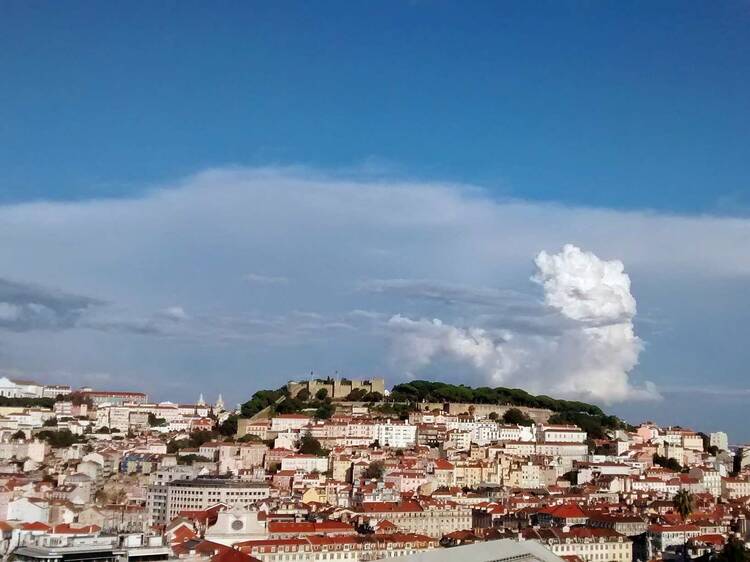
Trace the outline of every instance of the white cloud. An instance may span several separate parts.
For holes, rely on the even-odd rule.
[[[64,293],[60,291],[49,289],[36,284],[18,282],[0,278],[0,328],[21,332],[32,330],[46,330],[65,329],[74,326],[84,314],[92,308],[103,304],[95,299]]]
[[[526,297],[514,291],[483,287],[475,287],[425,279],[374,279],[360,283],[359,287],[361,291],[377,294],[390,294],[407,298],[431,300],[447,304],[466,306],[474,305],[481,306],[496,306],[511,302],[515,302]]]
[[[6,325],[8,324],[17,322],[22,316],[22,311],[21,307],[15,304],[4,302],[0,302],[0,322]]]
[[[172,306],[164,309],[160,311],[160,315],[167,319],[179,322],[185,321],[190,318],[182,306]]]
[[[518,371],[524,350],[508,345],[513,337],[511,333],[491,333],[481,327],[460,328],[446,324],[438,319],[429,320],[425,319],[415,320],[396,314],[388,322],[388,327],[395,333],[392,343],[396,361],[403,361],[413,376],[413,369],[420,369],[432,363],[434,359],[444,354],[469,362],[472,366],[487,376],[486,382],[497,386],[507,380],[508,376]]]
[[[636,303],[630,291],[630,278],[624,271],[624,265],[620,260],[603,261],[592,253],[582,251],[574,245],[566,244],[559,254],[551,255],[544,251],[540,252],[535,260],[537,271],[532,279],[543,286],[546,304],[557,309],[566,316],[574,320],[597,323],[631,321],[636,312]]]
[[[156,384],[178,376],[188,397],[206,383],[205,366],[211,364],[213,382],[245,394],[254,386],[276,384],[327,361],[357,374],[383,373],[395,384],[410,370],[426,369],[434,341],[477,371],[500,373],[498,378],[544,392],[571,391],[618,398],[634,396],[632,380],[663,377],[665,373],[638,372],[653,356],[668,369],[676,348],[652,345],[642,354],[633,327],[637,295],[640,317],[657,315],[670,321],[704,299],[736,295],[725,302],[740,323],[750,317],[739,309],[750,273],[750,221],[741,218],[664,216],[659,214],[569,207],[522,201],[496,201],[479,188],[449,183],[337,177],[298,168],[211,170],[132,198],[61,203],[41,202],[0,206],[0,275],[25,282],[0,286],[0,342],[5,342],[1,368],[139,375]],[[527,282],[539,249],[559,248],[568,241],[601,257],[576,261],[540,256],[546,307]],[[421,331],[425,334],[409,368],[384,360],[389,334]],[[715,303],[715,318],[700,314],[700,342],[713,337],[726,309]],[[616,356],[618,373],[641,361],[634,374],[613,381],[603,376],[615,350],[630,350]],[[570,375],[577,360],[579,370],[613,388],[589,388],[591,381]],[[672,321],[671,337],[689,339],[689,325]],[[626,287],[615,258],[624,262],[633,281],[632,290]],[[37,328],[54,329],[54,346]],[[727,361],[731,354],[713,354],[712,362]],[[724,362],[717,372],[731,372],[732,365]],[[512,373],[543,373],[525,379]],[[736,358],[746,352],[739,346],[732,352]],[[65,294],[37,287],[60,287]],[[295,311],[317,312],[314,318]]]
[[[566,245],[559,254],[550,255],[543,251],[536,257],[537,272],[532,279],[544,287],[546,304],[576,323],[556,335],[518,335],[509,330],[491,332],[479,327],[457,327],[438,320],[413,320],[396,315],[387,324],[394,332],[392,343],[396,361],[404,363],[410,370],[423,368],[444,357],[465,361],[485,377],[485,384],[520,386],[536,391],[609,403],[631,399],[651,399],[660,397],[652,382],[636,389],[629,381],[629,374],[636,365],[643,345],[635,335],[632,320],[636,310],[635,300],[630,293],[630,281],[620,261],[605,261],[572,245]]]
[[[247,282],[252,283],[264,285],[284,285],[288,284],[289,280],[287,277],[281,276],[273,276],[265,275],[254,273],[249,273],[243,276]]]

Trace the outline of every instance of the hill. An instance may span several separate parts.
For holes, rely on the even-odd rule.
[[[533,395],[521,389],[501,387],[492,388],[488,387],[473,388],[469,386],[422,380],[395,385],[388,399],[394,402],[404,402],[415,404],[422,402],[455,402],[481,404],[495,404],[548,409],[555,413],[548,419],[551,424],[575,424],[588,432],[590,438],[604,437],[605,430],[612,429],[626,428],[627,424],[615,416],[605,414],[600,407],[586,402],[557,399],[544,395]]]
[[[417,380],[412,382],[395,385],[389,398],[394,401],[419,402],[456,402],[482,404],[494,404],[520,406],[549,409],[554,412],[573,412],[599,416],[605,415],[598,406],[582,402],[556,399],[543,395],[535,396],[521,389],[516,389],[501,387],[494,388],[486,387],[473,388],[468,386],[422,380]]]
[[[494,388],[486,387],[473,388],[465,385],[456,385],[448,383],[422,380],[417,380],[396,385],[387,399],[375,392],[364,401],[371,402],[375,411],[408,419],[408,413],[415,410],[424,402],[490,404],[549,409],[553,413],[548,422],[555,424],[575,424],[587,431],[591,438],[603,438],[607,429],[624,428],[628,425],[615,416],[607,415],[599,406],[579,401],[557,399],[544,395],[533,395],[521,389],[498,387]],[[275,390],[259,390],[241,406],[241,416],[249,418],[268,408],[271,414],[291,413],[306,410],[314,411],[312,416],[321,419],[329,418],[336,409],[329,396],[311,396],[307,393],[301,392],[291,397],[287,385]]]

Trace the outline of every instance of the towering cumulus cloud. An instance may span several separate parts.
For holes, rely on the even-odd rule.
[[[586,395],[606,401],[616,401],[634,398],[648,398],[657,395],[653,385],[648,384],[642,389],[636,389],[629,383],[628,374],[637,364],[642,342],[634,333],[633,319],[636,313],[636,303],[630,291],[630,279],[619,260],[605,261],[572,245],[566,245],[559,254],[550,255],[543,251],[536,258],[537,273],[532,279],[542,285],[545,295],[545,303],[580,325],[564,332],[559,339],[561,390],[580,395]]]
[[[540,252],[535,261],[537,272],[532,279],[543,286],[546,304],[557,309],[566,316],[574,320],[597,323],[630,322],[636,313],[636,303],[630,291],[630,278],[624,271],[624,266],[620,260],[603,261],[592,253],[583,251],[575,246],[567,244],[559,254],[551,255],[544,251]]]
[[[588,399],[606,403],[634,399],[648,399],[659,398],[653,384],[648,383],[642,388],[633,387],[628,375],[637,363],[643,342],[634,334],[633,319],[636,313],[636,303],[630,291],[630,280],[619,260],[605,261],[572,245],[566,245],[559,254],[539,253],[535,260],[536,272],[531,279],[544,289],[544,307],[557,315],[556,330],[515,332],[511,329],[479,327],[458,327],[436,320],[414,320],[398,315],[390,318],[389,325],[395,335],[393,342],[395,355],[411,369],[418,369],[442,358],[469,363],[489,384],[519,386],[538,392]]]

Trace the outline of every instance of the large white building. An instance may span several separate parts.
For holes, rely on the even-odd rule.
[[[404,501],[396,503],[376,501],[361,503],[360,510],[361,515],[372,523],[374,521],[382,521],[386,520],[395,525],[403,532],[420,534],[435,538],[439,538],[447,533],[460,529],[469,529],[472,525],[472,511],[469,506],[445,503],[437,505],[433,504],[425,505],[415,501]]]
[[[66,396],[72,393],[72,388],[68,385],[45,385],[42,392],[42,397],[49,398],[56,398],[59,396]]]
[[[147,495],[147,503],[151,524],[164,524],[172,520],[182,511],[204,510],[219,503],[223,503],[241,508],[249,508],[256,502],[269,497],[270,491],[268,484],[259,482],[233,480],[221,478],[200,478],[176,480],[166,483],[162,486],[150,486]]]
[[[716,447],[722,451],[726,451],[729,449],[728,436],[725,432],[715,432],[710,434],[709,439],[709,444]]]
[[[171,431],[189,431],[195,415],[183,413],[185,410],[176,404],[167,402],[157,404],[149,403],[104,404],[97,407],[95,428],[106,427],[122,432],[127,432],[130,427],[138,424],[143,415],[153,414],[158,419],[163,419],[165,423],[164,429]]]
[[[577,556],[585,562],[631,562],[633,542],[625,536],[611,529],[606,528],[572,527],[563,529],[555,528],[527,528],[522,531],[522,535],[526,540],[537,541],[558,556]]]
[[[37,498],[33,498],[21,497],[8,502],[7,509],[7,521],[30,522],[40,522],[45,523],[49,521],[49,513],[50,509],[48,500]]]
[[[386,446],[394,448],[405,448],[413,446],[416,442],[416,436],[417,426],[407,423],[392,422],[390,419],[385,423],[376,424],[376,438],[381,446]]]
[[[507,425],[498,425],[498,441],[510,441],[531,442],[535,440],[535,432],[533,426]]]
[[[148,397],[145,393],[124,391],[96,391],[88,387],[82,389],[81,393],[84,397],[88,398],[96,405],[105,404],[122,405],[128,403],[144,403],[148,401]]]
[[[280,433],[285,431],[294,430],[298,431],[310,424],[310,417],[300,414],[282,414],[272,418],[271,423],[271,431],[278,432]]]
[[[234,545],[242,552],[248,554],[262,562],[329,562],[333,560],[344,562],[365,562],[395,558],[402,560],[408,558],[415,553],[435,551],[440,546],[437,539],[410,533],[384,533],[386,534],[331,536],[302,536],[294,538],[274,538],[244,541]]]
[[[328,457],[322,457],[313,455],[301,454],[297,454],[286,457],[281,460],[281,470],[285,471],[288,470],[307,472],[317,472],[321,473],[328,470]]]
[[[720,470],[702,467],[695,467],[690,469],[689,476],[697,478],[703,489],[711,493],[714,497],[718,497],[721,495],[722,487],[722,478]]]
[[[564,562],[561,558],[538,543],[527,541],[517,541],[509,539],[503,539],[444,549],[437,549],[420,552],[399,558],[399,562],[453,562],[457,560],[465,560],[475,562]]]
[[[45,386],[32,381],[14,379],[10,379],[6,377],[0,377],[0,396],[8,398],[39,398],[43,396]]]
[[[265,520],[261,521],[258,516],[258,511],[242,509],[237,506],[229,510],[222,511],[218,513],[216,523],[208,529],[205,536],[206,540],[228,546],[244,541],[267,538],[268,534],[267,525]]]
[[[539,425],[537,429],[537,441],[547,443],[584,443],[587,438],[587,433],[579,427],[572,425]]]

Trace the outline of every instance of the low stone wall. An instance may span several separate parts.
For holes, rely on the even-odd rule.
[[[511,408],[515,408],[521,411],[538,423],[546,423],[553,413],[551,410],[540,408],[533,408],[521,406],[486,404],[458,403],[428,403],[419,405],[422,409],[427,408],[431,410],[437,409],[447,411],[447,413],[455,415],[460,414],[468,414],[471,407],[477,416],[485,417],[494,411],[500,417]]]

